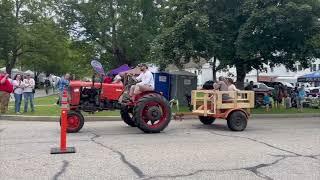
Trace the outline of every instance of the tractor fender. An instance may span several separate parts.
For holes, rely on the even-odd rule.
[[[162,94],[156,91],[146,91],[144,92],[143,92],[135,96],[134,101],[135,102],[136,102],[142,97],[148,94],[157,94],[161,95]]]
[[[231,109],[225,112],[224,117],[224,119],[228,119],[229,117],[233,112],[240,111],[244,113],[246,116],[248,120],[250,115],[247,111],[244,111],[246,110],[239,108],[235,108],[237,109]]]

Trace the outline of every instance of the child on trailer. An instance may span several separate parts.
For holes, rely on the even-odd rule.
[[[265,93],[264,92],[263,103],[265,107],[267,112],[269,111],[270,105],[271,103],[270,98],[268,94],[269,93]]]

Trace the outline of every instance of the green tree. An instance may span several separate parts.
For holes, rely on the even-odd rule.
[[[78,47],[77,42],[72,41],[68,33],[55,22],[59,16],[54,12],[56,4],[48,0],[35,1],[29,0],[2,0],[0,3],[0,59],[4,64],[8,73],[11,73],[11,69],[18,63],[24,69],[30,69],[36,72],[36,74],[41,72],[58,74],[63,74],[68,71],[73,72],[77,70],[79,75],[86,74],[85,70],[90,66],[90,58],[94,52],[90,51],[87,51],[91,45],[86,43],[86,48],[80,48],[85,46]]]
[[[158,64],[164,68],[168,64],[174,63],[176,65],[181,68],[183,64],[187,63],[191,60],[198,62],[202,59],[204,59],[211,64],[213,72],[213,79],[216,79],[216,72],[226,66],[222,60],[219,66],[217,66],[217,60],[219,57],[220,50],[215,41],[215,34],[211,33],[209,14],[208,4],[207,1],[199,0],[195,1],[191,0],[172,0],[164,3],[162,10],[163,15],[162,18],[163,25],[162,32],[153,43],[151,52],[151,56],[154,60],[158,58]]]
[[[313,0],[302,1],[298,0],[289,0],[285,1],[281,0],[270,1],[256,0],[245,0],[239,1],[233,0],[215,1],[213,0],[210,2],[212,11],[210,22],[214,25],[212,31],[215,35],[216,39],[221,45],[225,49],[225,53],[221,54],[220,58],[228,61],[230,65],[234,65],[237,70],[237,84],[239,88],[243,88],[243,84],[246,74],[254,69],[262,70],[264,65],[275,66],[273,65],[283,64],[292,70],[295,62],[299,62],[305,67],[310,63],[312,59],[319,56],[319,49],[315,42],[315,38],[319,33],[319,1]]]
[[[63,1],[59,1],[57,12],[64,15],[60,19],[61,24],[67,28],[76,38],[93,44],[98,54],[104,62],[109,68],[123,64],[133,65],[139,62],[147,60],[146,55],[150,48],[151,41],[157,32],[159,23],[157,17],[158,12],[156,6],[156,2],[147,0],[134,0],[130,1],[110,0],[89,0],[80,2],[77,0],[68,0]]]

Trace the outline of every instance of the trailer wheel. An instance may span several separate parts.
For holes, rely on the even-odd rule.
[[[67,132],[70,133],[75,133],[79,132],[82,128],[84,124],[84,118],[82,114],[80,112],[76,111],[69,111],[67,117]],[[61,124],[61,117],[60,119],[60,126]]]
[[[133,119],[132,110],[130,113],[130,110],[126,107],[125,107],[121,109],[120,112],[121,117],[123,121],[127,124],[132,127],[136,127],[136,124]]]
[[[165,129],[167,127],[171,120],[171,110],[168,101],[162,96],[158,94],[152,93],[153,94],[148,94],[140,98],[136,104],[133,111],[133,115],[138,128],[141,130],[146,133],[158,133]]]
[[[248,121],[246,114],[240,111],[235,111],[231,113],[227,119],[227,123],[230,130],[231,129],[233,131],[242,131],[246,128],[247,124],[247,119]]]
[[[210,124],[214,123],[215,119],[214,117],[199,116],[199,120],[205,125],[212,125]]]

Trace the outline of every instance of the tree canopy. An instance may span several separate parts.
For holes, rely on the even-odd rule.
[[[25,0],[0,0],[0,60],[6,67],[9,73],[13,67],[18,65],[25,69],[30,69],[39,72],[62,74],[67,72],[71,72],[82,76],[91,74],[90,63],[91,58],[99,58],[107,69],[124,64],[135,65],[141,62],[153,62],[157,64],[163,69],[169,64],[175,64],[180,67],[192,60],[198,63],[202,58],[212,65],[213,79],[215,79],[215,72],[228,66],[234,66],[237,70],[237,85],[242,88],[246,74],[254,69],[261,70],[265,65],[274,66],[282,64],[290,69],[294,69],[294,64],[299,61],[305,68],[316,58],[320,57],[320,0],[273,0],[269,1],[261,0],[158,0],[154,1],[142,0],[123,1],[119,0],[56,0],[52,1],[46,0],[37,1]],[[220,64],[215,63],[219,60]]]

